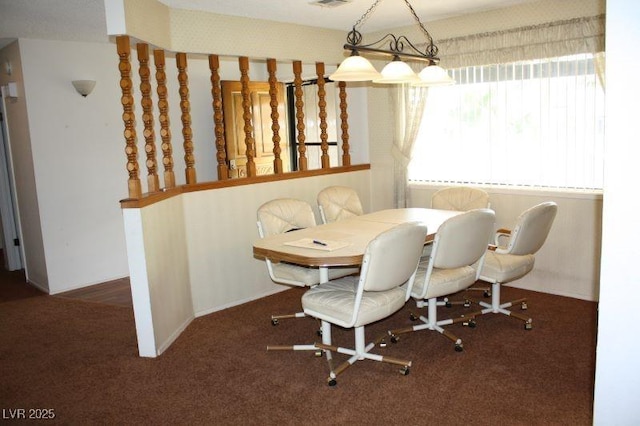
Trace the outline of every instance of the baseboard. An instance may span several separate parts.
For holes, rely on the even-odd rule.
[[[582,294],[572,293],[573,292],[560,291],[556,289],[545,289],[535,288],[528,286],[522,285],[518,285],[514,283],[509,283],[504,286],[510,287],[542,293],[571,298],[581,300],[592,302],[598,302],[597,297],[593,297]]]
[[[203,316],[219,311],[236,306],[272,295],[290,289],[290,287],[286,286],[279,286],[273,290],[257,295],[254,297],[244,299],[235,301],[231,303],[214,307],[210,309],[203,311],[199,311],[195,313],[195,317],[199,317]]]
[[[48,287],[35,282],[31,280],[27,279],[26,283],[36,288],[45,293],[50,294],[49,291]]]
[[[158,347],[157,352],[157,356],[160,356],[180,335],[188,326],[194,319],[194,317],[190,317],[179,327],[173,332],[163,344]]]
[[[98,281],[74,285],[56,290],[49,294],[54,295],[67,292],[84,288],[89,287],[95,285],[102,284],[127,278],[129,278],[129,275],[125,275],[123,276],[106,279],[102,279]]]

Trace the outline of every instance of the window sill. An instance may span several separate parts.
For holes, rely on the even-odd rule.
[[[603,196],[603,190],[585,189],[555,188],[541,187],[535,187],[496,185],[459,184],[461,186],[468,186],[481,188],[491,194],[529,195],[532,196],[550,196],[577,199],[588,199],[601,200]],[[442,184],[426,182],[409,181],[409,188],[416,189],[435,190],[451,186],[457,186],[457,184]]]

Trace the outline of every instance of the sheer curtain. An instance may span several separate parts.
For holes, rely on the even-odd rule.
[[[582,53],[595,53],[604,52],[605,15],[591,16],[501,31],[471,35],[438,41],[442,66],[448,69],[482,65],[512,63],[518,61],[557,57]],[[404,207],[409,204],[407,186],[408,169],[426,101],[427,89],[404,86],[392,90],[393,95],[392,104],[394,108],[396,128],[394,144],[392,151],[394,162],[394,194],[396,207]],[[596,73],[600,79],[604,74],[602,57],[598,57]]]
[[[600,83],[601,87],[606,91],[605,84],[605,52],[599,52],[594,55],[595,71]]]
[[[421,123],[428,91],[427,87],[413,87],[407,84],[401,84],[392,89],[392,103],[394,107],[395,123],[394,142],[392,148],[392,155],[394,159],[394,204],[396,208],[409,207],[409,197],[407,173],[413,149]]]

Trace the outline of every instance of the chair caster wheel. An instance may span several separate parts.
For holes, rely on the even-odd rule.
[[[450,308],[453,306],[451,302],[447,300],[445,303],[445,307]]]
[[[328,381],[328,386],[333,387],[337,385],[337,382],[335,378],[329,378]]]
[[[279,325],[279,320],[276,318],[272,318],[271,321],[272,326],[276,326]]]
[[[487,298],[491,297],[491,292],[487,290],[485,290],[483,294],[484,297]]]
[[[396,343],[399,341],[399,337],[393,334],[390,337],[390,341],[395,344]]]
[[[405,366],[400,369],[400,374],[405,375],[403,376],[409,375],[410,371],[410,367],[409,366]]]
[[[379,347],[383,348],[387,347],[387,344],[385,340],[383,338],[379,343]]]
[[[470,318],[467,320],[462,322],[462,325],[471,328],[475,328],[476,326],[475,318]]]
[[[532,323],[530,322],[526,322],[524,326],[525,330],[532,330]]]
[[[528,308],[528,307],[526,302],[522,302],[521,306],[521,310],[527,310]]]
[[[323,352],[322,350],[318,350],[314,352],[315,357],[321,358],[323,356]]]
[[[418,320],[418,316],[414,315],[416,314],[411,313],[409,317],[411,321],[416,321]]]
[[[462,352],[463,350],[463,345],[461,344],[456,344],[455,347],[455,351],[458,352]]]
[[[471,301],[467,300],[465,300],[463,304],[464,309],[465,308],[467,308],[471,307]]]

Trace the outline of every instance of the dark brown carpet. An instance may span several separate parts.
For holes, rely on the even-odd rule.
[[[326,386],[327,368],[325,358],[315,358],[312,352],[266,352],[267,344],[307,343],[315,339],[316,322],[308,318],[282,321],[276,328],[269,323],[270,313],[294,312],[299,306],[302,289],[295,289],[196,319],[163,355],[155,359],[139,358],[137,352],[133,313],[131,309],[42,295],[8,273],[0,274],[0,408],[5,410],[47,408],[54,409],[59,424],[206,424],[239,425],[309,424],[502,425],[591,425],[597,307],[595,303],[508,288],[504,288],[504,297],[529,296],[529,311],[534,319],[534,329],[526,332],[520,321],[496,315],[480,317],[476,329],[455,325],[450,328],[464,340],[465,352],[455,352],[451,342],[430,330],[404,335],[399,343],[375,350],[382,353],[414,360],[410,375],[400,375],[396,366],[366,360],[359,362],[339,376],[336,388]],[[367,338],[394,327],[409,325],[408,314],[414,304],[411,300],[405,308],[387,321],[372,326]],[[334,328],[334,342],[351,346],[353,333]],[[441,318],[464,308],[441,309]]]

